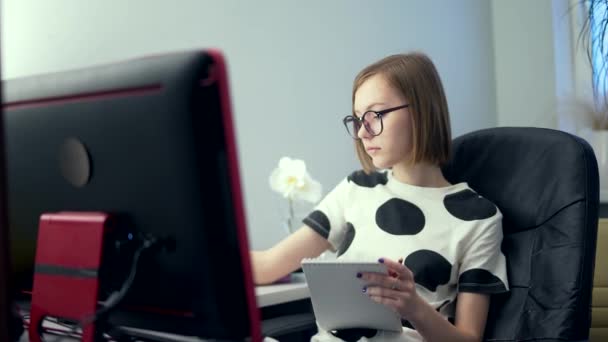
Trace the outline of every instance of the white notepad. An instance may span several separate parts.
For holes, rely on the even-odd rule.
[[[309,289],[315,317],[319,326],[328,331],[351,328],[367,328],[394,331],[402,331],[401,319],[396,312],[384,305],[375,302],[362,290],[365,285],[364,281],[356,277],[357,272],[371,272],[388,273],[385,265],[375,262],[361,262],[311,259],[304,259],[301,264]]]

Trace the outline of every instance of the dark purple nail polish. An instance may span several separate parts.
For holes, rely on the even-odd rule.
[[[366,293],[367,291],[367,287],[363,287],[362,290],[363,293]]]
[[[362,276],[362,274],[361,273],[357,273],[356,276],[357,278],[361,278]]]
[[[378,261],[381,263],[384,263],[384,258],[380,258]]]

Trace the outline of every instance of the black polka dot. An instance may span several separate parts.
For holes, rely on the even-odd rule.
[[[349,342],[355,342],[359,340],[363,337],[369,338],[373,337],[377,334],[378,330],[374,329],[360,328],[352,328],[348,329],[342,329],[332,332],[333,335],[339,338],[344,341]]]
[[[459,277],[458,284],[459,282],[459,291],[470,292],[493,293],[506,292],[506,286],[500,279],[490,272],[488,270],[476,268],[465,271]]]
[[[447,195],[444,199],[444,205],[450,214],[458,218],[466,221],[479,220],[489,218],[495,215],[497,211],[496,207],[493,203],[472,191],[468,189],[453,194]]]
[[[347,178],[348,182],[353,182],[361,187],[365,187],[372,188],[378,185],[385,185],[388,181],[387,172],[382,173],[378,172],[373,172],[368,175],[362,170],[351,173]]]
[[[337,256],[339,256],[345,253],[348,249],[353,241],[355,237],[355,233],[356,233],[353,225],[349,222],[347,222],[347,226],[344,240],[340,247],[338,248],[337,252]]]
[[[425,217],[421,209],[412,203],[398,198],[392,198],[384,203],[377,209],[375,219],[378,226],[387,233],[395,235],[414,235],[418,233],[424,228],[425,222]]]
[[[437,313],[438,311],[439,313],[441,309],[452,301],[448,300],[446,300],[436,308]]]
[[[328,238],[331,229],[330,222],[326,215],[322,211],[316,210],[311,213],[305,218],[304,217],[303,222],[310,227],[326,239]]]
[[[401,319],[401,322],[402,326],[410,329],[415,329],[411,323],[407,320],[403,319]]]
[[[404,262],[405,266],[409,268],[413,272],[415,282],[420,285],[432,291],[436,291],[437,286],[447,284],[450,279],[452,266],[449,261],[439,254],[433,251],[427,250],[418,250],[407,257]]]

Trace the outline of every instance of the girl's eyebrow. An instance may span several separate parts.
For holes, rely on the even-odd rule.
[[[380,105],[387,105],[383,102],[374,102],[367,106],[363,112],[363,113],[369,111],[372,107]],[[354,114],[358,114],[362,112],[356,110],[355,109]]]

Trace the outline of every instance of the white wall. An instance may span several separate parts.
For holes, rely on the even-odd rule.
[[[494,0],[491,3],[494,34],[493,38],[496,81],[496,96],[498,120],[498,126],[536,126],[552,128],[556,127],[556,78],[552,0],[510,0],[506,1]]]
[[[400,0],[369,1],[359,0],[262,1],[144,0],[58,0],[50,1],[28,0],[3,0],[2,5],[2,75],[7,78],[92,65],[153,53],[203,47],[220,47],[228,58],[240,158],[251,244],[256,249],[268,247],[286,235],[279,225],[279,199],[269,188],[267,178],[281,156],[287,155],[305,159],[312,175],[324,185],[324,194],[358,165],[350,142],[339,120],[350,111],[351,81],[362,67],[388,54],[414,49],[425,51],[434,59],[443,78],[450,105],[454,135],[497,125],[491,5],[485,0],[404,1]],[[501,122],[509,111],[510,101],[501,98]],[[501,30],[499,38],[509,39]]]
[[[499,126],[536,126],[559,129],[574,134],[581,134],[580,129],[589,126],[586,110],[593,102],[591,80],[591,68],[581,32],[586,16],[585,2],[578,0],[511,0],[507,1],[491,0],[496,87],[497,117]]]

